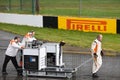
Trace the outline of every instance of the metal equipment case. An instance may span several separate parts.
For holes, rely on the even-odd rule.
[[[43,43],[42,45],[38,45],[33,47],[30,45],[33,45],[29,43],[30,46],[27,46],[23,51],[23,65],[22,67],[23,71],[23,75],[26,76],[26,75],[28,76],[47,77],[63,77],[63,78],[67,77],[69,78],[73,76],[71,75],[75,72],[74,69],[72,69],[64,68],[63,58],[62,45],[61,47],[60,43]]]

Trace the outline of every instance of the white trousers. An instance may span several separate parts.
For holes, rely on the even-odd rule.
[[[93,63],[92,73],[96,73],[100,68],[102,65],[102,57],[100,56],[98,56],[97,59],[96,58],[95,60],[93,56]]]

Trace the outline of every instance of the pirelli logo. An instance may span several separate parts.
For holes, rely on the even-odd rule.
[[[71,19],[67,19],[67,23],[66,26],[67,24],[67,29],[70,30],[74,30],[87,31],[92,31],[99,32],[103,32],[107,31],[107,21],[103,21],[91,20],[81,20]]]

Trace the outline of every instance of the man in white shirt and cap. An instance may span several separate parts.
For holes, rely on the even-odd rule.
[[[21,75],[22,74],[20,70],[19,71],[19,67],[17,63],[16,56],[19,49],[23,49],[25,47],[21,46],[20,41],[20,37],[18,37],[16,36],[15,38],[11,40],[5,53],[5,57],[2,69],[2,73],[3,75],[7,75],[9,73],[6,72],[6,68],[9,61],[11,60],[14,66],[17,71],[18,75]]]
[[[103,54],[102,49],[102,38],[103,38],[102,34],[99,34],[95,40],[93,42],[91,46],[91,54],[93,58],[93,64],[92,73],[92,77],[95,77],[93,78],[98,77],[97,72],[100,68],[102,64],[102,58]]]

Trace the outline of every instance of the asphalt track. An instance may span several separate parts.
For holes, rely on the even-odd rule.
[[[100,78],[93,78],[91,77],[92,61],[90,61],[87,63],[81,66],[71,79],[67,79],[55,78],[45,78],[31,77],[27,77],[17,76],[17,75],[16,71],[11,62],[8,63],[7,69],[8,75],[4,76],[0,73],[0,80],[120,80],[120,56],[104,56],[103,59],[103,64],[101,68],[98,73],[99,77]],[[77,54],[73,53],[75,54],[69,53],[68,55],[68,53],[63,55],[63,61],[64,61],[67,68],[75,68],[80,65],[84,63],[86,63],[84,62],[91,58],[91,55]],[[0,70],[1,71],[3,63],[5,50],[9,43],[9,40],[15,37],[16,35],[17,34],[7,33],[9,32],[0,31]],[[17,60],[19,60],[19,53],[17,56]],[[22,40],[22,35],[21,38]],[[19,36],[18,34],[17,36]]]

